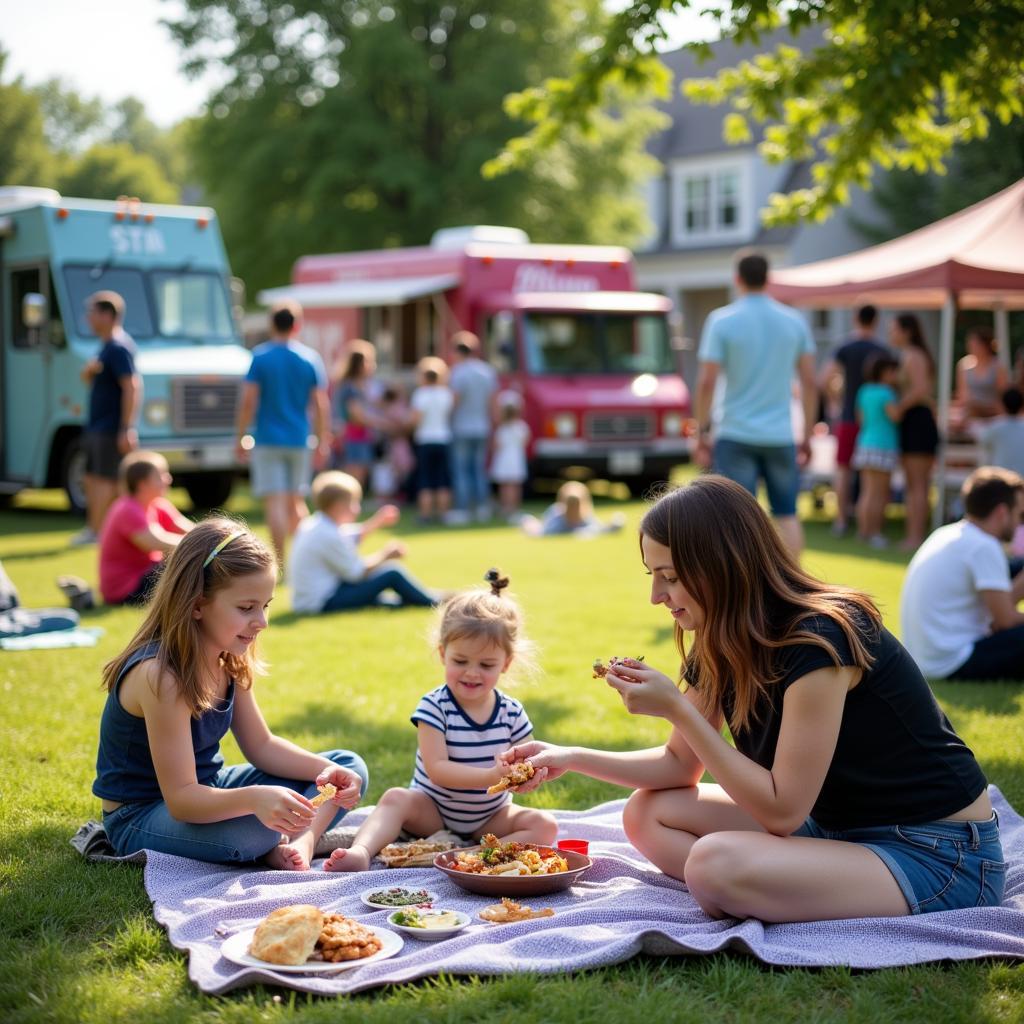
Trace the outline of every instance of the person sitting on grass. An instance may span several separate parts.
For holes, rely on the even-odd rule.
[[[804,571],[755,499],[743,487],[720,476],[705,476],[663,496],[647,510],[639,525],[642,560],[651,581],[650,601],[670,616],[683,663],[675,680],[630,657],[609,666],[605,678],[631,714],[660,717],[672,727],[666,746],[630,752],[609,752],[531,742],[517,745],[499,758],[509,765],[528,758],[536,772],[520,791],[570,770],[635,789],[623,812],[623,827],[632,844],[666,874],[686,882],[692,896],[708,915],[782,922],[894,916],[1000,904],[1006,879],[1003,852],[984,774],[971,751],[958,737],[911,657],[884,627],[874,602],[862,592],[821,581]],[[727,722],[735,747],[721,733]],[[716,784],[700,782],[706,769]]]
[[[119,467],[120,483],[124,493],[113,503],[104,520],[100,535],[98,556],[101,593],[106,604],[142,606],[148,600],[166,556],[192,528],[192,522],[182,515],[166,497],[172,478],[165,458],[156,452],[138,451],[125,456]]]
[[[568,481],[561,486],[556,495],[556,502],[549,507],[540,519],[534,516],[524,516],[520,522],[522,529],[530,536],[545,536],[571,534],[582,536],[590,536],[622,530],[625,520],[621,513],[614,514],[608,523],[603,522],[595,515],[591,494],[584,482]]]
[[[104,829],[117,855],[124,856],[146,849],[217,863],[236,864],[262,860],[273,869],[308,870],[318,838],[358,802],[368,782],[367,768],[359,755],[341,749],[315,755],[270,732],[257,703],[253,684],[264,670],[254,645],[266,626],[277,575],[275,559],[269,548],[235,520],[213,517],[196,525],[169,555],[145,619],[123,652],[104,667],[103,678],[108,694],[101,720],[94,794],[102,800]],[[229,729],[251,763],[225,768],[218,746]],[[329,782],[336,790],[318,809],[311,801]]]
[[[350,850],[336,850],[325,864],[325,870],[350,871],[367,870],[374,855],[405,832],[422,838],[444,829],[478,840],[489,832],[510,841],[543,844],[554,842],[558,824],[549,812],[514,805],[511,788],[490,792],[506,774],[506,767],[496,764],[495,755],[513,744],[528,742],[533,729],[522,703],[497,689],[499,680],[517,659],[527,661],[531,647],[523,632],[523,615],[517,603],[503,592],[509,581],[493,569],[487,574],[490,590],[475,588],[454,594],[440,607],[436,640],[446,682],[423,696],[411,718],[419,733],[414,775],[409,788],[391,788],[384,793],[375,810],[357,832]]]
[[[437,603],[439,595],[423,586],[395,561],[406,554],[405,544],[391,540],[374,554],[364,557],[358,550],[360,542],[375,529],[397,523],[400,511],[393,505],[384,505],[361,525],[357,521],[361,509],[362,487],[354,477],[339,471],[327,471],[316,476],[312,488],[315,513],[302,523],[294,541],[288,567],[288,577],[292,592],[292,609],[297,613],[316,613],[348,610],[377,605],[398,606],[402,605],[431,606]]]

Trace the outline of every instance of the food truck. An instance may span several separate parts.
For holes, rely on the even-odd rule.
[[[688,448],[683,432],[689,413],[689,396],[681,375],[669,325],[670,302],[665,296],[635,291],[632,253],[619,246],[534,244],[517,228],[474,227],[439,230],[428,246],[302,257],[295,263],[291,285],[259,293],[263,304],[292,298],[304,308],[304,340],[318,348],[330,365],[343,352],[346,341],[362,336],[376,343],[381,374],[406,377],[418,360],[429,353],[449,358],[451,334],[463,328],[479,336],[487,359],[500,371],[502,386],[519,392],[533,436],[529,456],[533,476],[556,476],[572,469],[642,487],[667,475],[671,467],[686,460]]]
[[[241,343],[234,316],[229,268],[215,214],[208,208],[144,204],[135,199],[104,201],[65,198],[48,188],[0,187],[0,498],[27,487],[63,486],[73,509],[84,510],[82,433],[88,410],[88,389],[79,376],[83,367],[98,354],[98,345],[86,318],[86,301],[95,291],[113,290],[125,298],[125,328],[137,345],[136,365],[145,389],[137,427],[140,446],[165,454],[177,481],[199,507],[212,507],[226,502],[235,476],[234,423],[241,382],[249,366],[250,354]]]

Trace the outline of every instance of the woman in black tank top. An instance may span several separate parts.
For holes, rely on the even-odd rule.
[[[617,659],[605,676],[631,713],[663,717],[674,727],[665,748],[621,753],[527,743],[503,755],[507,762],[529,758],[542,781],[572,770],[636,789],[624,812],[624,827],[634,845],[666,873],[686,881],[693,896],[710,916],[756,917],[769,922],[888,916],[1000,903],[1006,870],[983,772],[942,712],[911,657],[883,626],[877,609],[865,593],[821,582],[803,571],[781,542],[765,512],[743,488],[722,477],[705,476],[660,498],[641,520],[641,555],[652,580],[651,602],[665,607],[674,621],[686,689],[639,660]],[[735,748],[720,734],[723,722],[729,725]],[[699,782],[706,770],[717,783]]]

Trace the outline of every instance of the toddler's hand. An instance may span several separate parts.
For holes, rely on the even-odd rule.
[[[333,766],[322,770],[315,780],[316,786],[321,787],[331,782],[336,788],[336,792],[332,800],[332,804],[350,810],[357,806],[361,797],[362,780],[356,773],[340,766]]]
[[[275,831],[287,834],[296,834],[308,828],[314,818],[315,810],[306,797],[286,787],[269,785],[253,787],[255,794],[253,813],[266,826]]]

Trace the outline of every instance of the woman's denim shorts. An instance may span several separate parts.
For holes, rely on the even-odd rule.
[[[810,817],[794,835],[856,843],[870,849],[882,859],[900,886],[912,914],[986,906],[997,906],[1002,902],[1005,880],[1005,865],[999,836],[998,817],[994,814],[987,822],[944,820],[920,824],[868,827],[837,831],[825,830]]]

